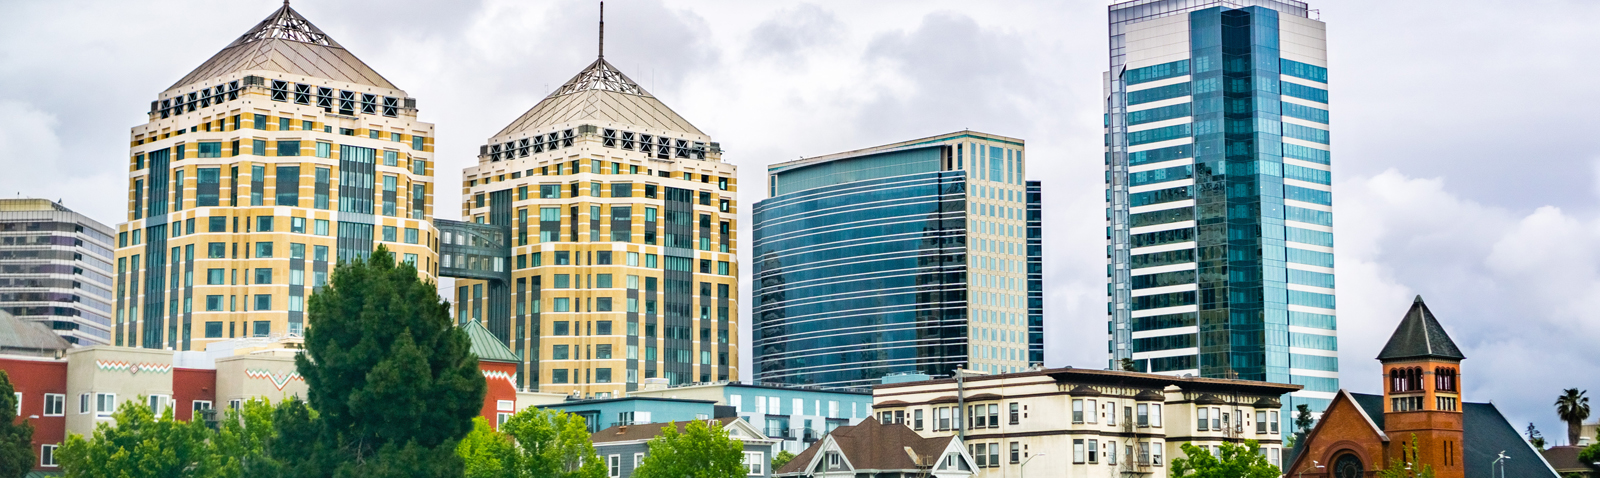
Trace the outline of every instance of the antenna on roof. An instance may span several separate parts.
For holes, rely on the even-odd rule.
[[[601,0],[600,5],[599,32],[599,58],[603,59],[604,53],[604,2]]]

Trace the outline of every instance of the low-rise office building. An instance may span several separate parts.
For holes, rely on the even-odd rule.
[[[1182,456],[1180,445],[1187,442],[1211,450],[1218,450],[1221,444],[1257,440],[1271,464],[1282,466],[1282,422],[1280,397],[1301,388],[1297,385],[1237,380],[1176,377],[1143,373],[1065,368],[996,375],[968,375],[960,378],[882,384],[873,389],[873,411],[880,422],[901,424],[926,437],[960,436],[974,462],[975,477],[1020,477],[1026,467],[1042,476],[1091,477],[1138,476],[1166,477],[1169,459]]]
[[[631,393],[632,397],[659,397],[710,400],[733,408],[738,417],[760,430],[765,436],[780,440],[778,451],[789,451],[797,454],[839,427],[857,424],[871,414],[872,394],[867,392],[745,384],[730,382],[724,383],[675,387],[662,389],[647,386],[645,390]]]
[[[28,420],[34,427],[35,470],[45,472],[59,471],[54,452],[68,433],[89,436],[99,423],[114,423],[113,414],[122,403],[132,401],[148,404],[157,415],[170,408],[175,420],[217,419],[211,410],[223,407],[239,408],[245,400],[260,398],[273,403],[292,397],[307,398],[308,387],[298,372],[294,357],[303,351],[303,339],[294,336],[232,339],[208,344],[206,351],[180,351],[114,346],[74,347],[41,323],[25,322],[0,311],[0,369],[9,375],[20,403],[17,420]],[[516,357],[477,322],[463,324],[488,386],[482,416],[498,426],[514,413],[530,406],[564,400],[565,395],[518,392],[514,386]]]
[[[605,463],[610,478],[629,478],[649,454],[648,442],[669,426],[675,426],[680,433],[684,432],[688,421],[676,421],[644,424],[618,424],[592,434],[591,439],[597,453]],[[770,462],[774,445],[778,440],[769,438],[739,417],[720,417],[707,420],[709,427],[719,428],[728,433],[729,437],[742,443],[745,477],[771,477]]]

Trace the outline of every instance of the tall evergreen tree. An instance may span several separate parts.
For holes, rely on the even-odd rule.
[[[486,387],[466,334],[453,326],[448,304],[439,298],[435,285],[420,280],[413,265],[401,263],[382,245],[368,258],[340,263],[328,285],[309,300],[305,353],[296,357],[297,368],[308,384],[310,412],[293,405],[279,433],[318,440],[316,448],[300,447],[305,455],[279,457],[289,460],[290,476],[336,472],[332,475],[367,478],[390,476],[462,476],[462,462],[455,452],[456,443],[472,429],[471,418],[480,414]]]
[[[28,473],[34,460],[31,443],[33,428],[26,420],[18,420],[0,419],[0,478],[20,478]],[[0,411],[9,412],[18,408],[14,388],[6,372],[0,370]]]

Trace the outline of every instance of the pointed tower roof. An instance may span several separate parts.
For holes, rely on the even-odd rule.
[[[173,85],[171,89],[244,70],[265,70],[323,78],[390,89],[399,89],[294,10],[286,2],[283,6]]]
[[[504,343],[478,321],[469,320],[459,326],[468,336],[471,342],[471,350],[482,361],[489,361],[517,363],[521,361],[512,350],[507,347]]]
[[[548,125],[584,121],[606,122],[637,125],[645,128],[674,131],[704,136],[703,132],[691,124],[604,59],[599,58],[498,133],[497,138],[528,130],[536,130]]]
[[[1410,309],[1377,358],[1381,361],[1422,358],[1438,358],[1457,361],[1465,358],[1459,349],[1418,295]]]

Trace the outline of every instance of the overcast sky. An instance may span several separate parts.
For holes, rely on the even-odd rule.
[[[1342,382],[1353,392],[1380,393],[1377,353],[1417,293],[1422,295],[1469,358],[1462,373],[1467,400],[1497,402],[1519,430],[1532,420],[1556,444],[1565,438],[1551,404],[1563,387],[1600,388],[1600,154],[1596,120],[1600,3],[1588,1],[1313,1],[1328,26]],[[743,212],[762,197],[766,164],[967,129],[1026,139],[1029,178],[1045,181],[1047,364],[1102,369],[1106,359],[1100,73],[1106,68],[1105,2],[1081,0],[1024,2],[888,1],[789,2],[612,0],[607,11],[607,59],[724,146],[724,159],[740,166]],[[3,0],[0,14],[0,194],[53,198],[111,224],[123,220],[129,127],[144,123],[149,100],[277,8],[277,0],[142,2],[131,1]],[[475,158],[476,147],[594,59],[596,2],[298,0],[295,8],[419,102],[421,120],[438,124],[439,181],[451,185]],[[441,217],[455,217],[460,198],[446,186],[435,202]]]

